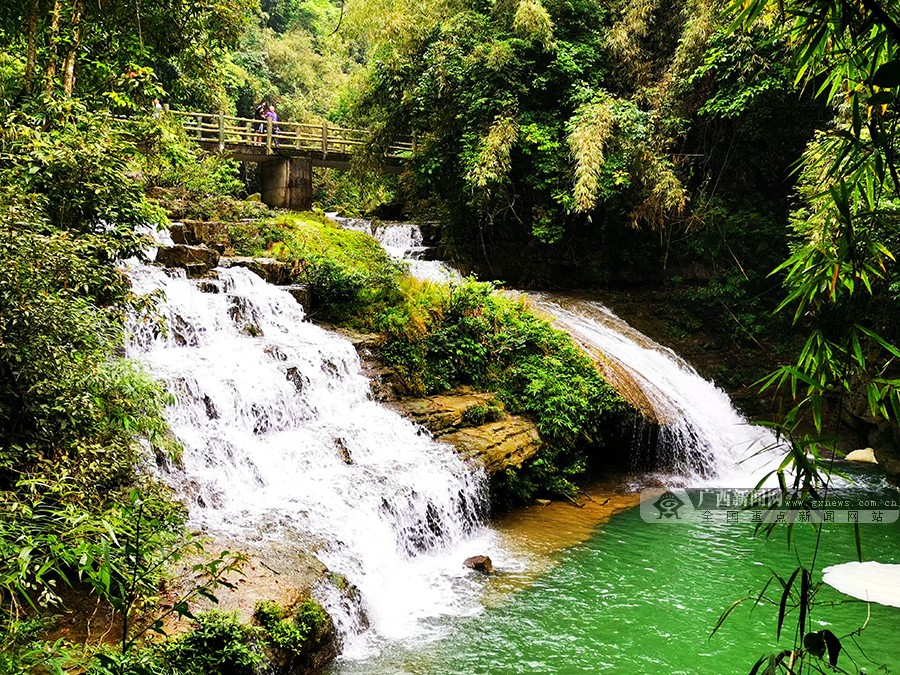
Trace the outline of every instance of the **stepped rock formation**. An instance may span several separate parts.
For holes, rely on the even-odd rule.
[[[467,412],[497,404],[492,394],[475,392],[468,388],[462,388],[444,394],[423,398],[414,398],[399,400],[398,405],[407,415],[427,428],[440,440],[451,444],[463,458],[474,461],[483,467],[489,476],[504,472],[507,468],[517,468],[536,454],[541,446],[541,440],[535,423],[529,419],[519,415],[503,414],[502,419],[476,424],[468,421]]]

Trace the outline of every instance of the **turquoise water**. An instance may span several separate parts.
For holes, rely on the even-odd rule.
[[[759,592],[770,576],[769,565],[785,577],[797,566],[795,553],[787,547],[783,532],[768,540],[754,538],[749,524],[647,524],[635,508],[612,518],[589,541],[558,554],[558,564],[533,584],[506,596],[503,602],[476,617],[457,619],[445,624],[446,638],[426,644],[389,647],[376,661],[339,664],[339,673],[613,673],[644,674],[707,673],[717,675],[746,674],[761,654],[790,646],[797,620],[789,616],[780,644],[775,643],[776,607],[737,608],[713,638],[708,637],[722,611],[741,596]],[[869,625],[858,640],[869,660],[851,643],[848,651],[858,664],[856,668],[845,653],[838,664],[851,672],[900,672],[899,609],[872,605]],[[848,598],[823,585],[813,617],[814,625],[843,636],[866,622],[867,605]],[[864,559],[900,564],[900,523],[862,526]],[[822,567],[855,559],[854,529],[845,525],[827,529],[813,579],[820,581]],[[808,527],[797,527],[793,537],[804,561],[816,537]]]

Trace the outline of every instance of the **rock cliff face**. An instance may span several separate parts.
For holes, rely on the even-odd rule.
[[[427,428],[439,439],[454,446],[460,455],[483,466],[489,476],[499,474],[510,468],[518,468],[537,453],[541,446],[541,441],[536,425],[528,418],[506,413],[490,393],[475,392],[467,387],[432,397],[405,399],[398,401],[398,405],[407,415]]]

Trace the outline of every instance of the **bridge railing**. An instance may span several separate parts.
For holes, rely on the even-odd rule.
[[[171,114],[180,119],[188,136],[200,142],[217,142],[222,150],[228,145],[254,146],[266,154],[277,154],[279,150],[288,149],[320,154],[324,160],[330,155],[348,155],[367,143],[368,133],[364,131],[344,128],[326,123],[312,124],[253,119],[214,113],[191,112],[171,110]],[[416,149],[415,137],[409,137],[391,145],[385,154],[387,158],[398,159],[408,158]]]

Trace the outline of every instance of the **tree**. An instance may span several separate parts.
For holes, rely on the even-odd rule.
[[[152,96],[160,92],[151,85],[159,84],[174,97],[187,103],[208,105],[222,95],[221,84],[225,50],[235,45],[248,21],[259,12],[258,0],[218,0],[213,3],[136,1],[115,0],[98,4],[77,0],[30,0],[4,4],[0,10],[0,48],[14,54],[24,53],[24,91],[32,93],[60,93],[69,97],[77,92],[91,99],[114,91],[108,102],[118,105],[133,104],[133,94]]]

